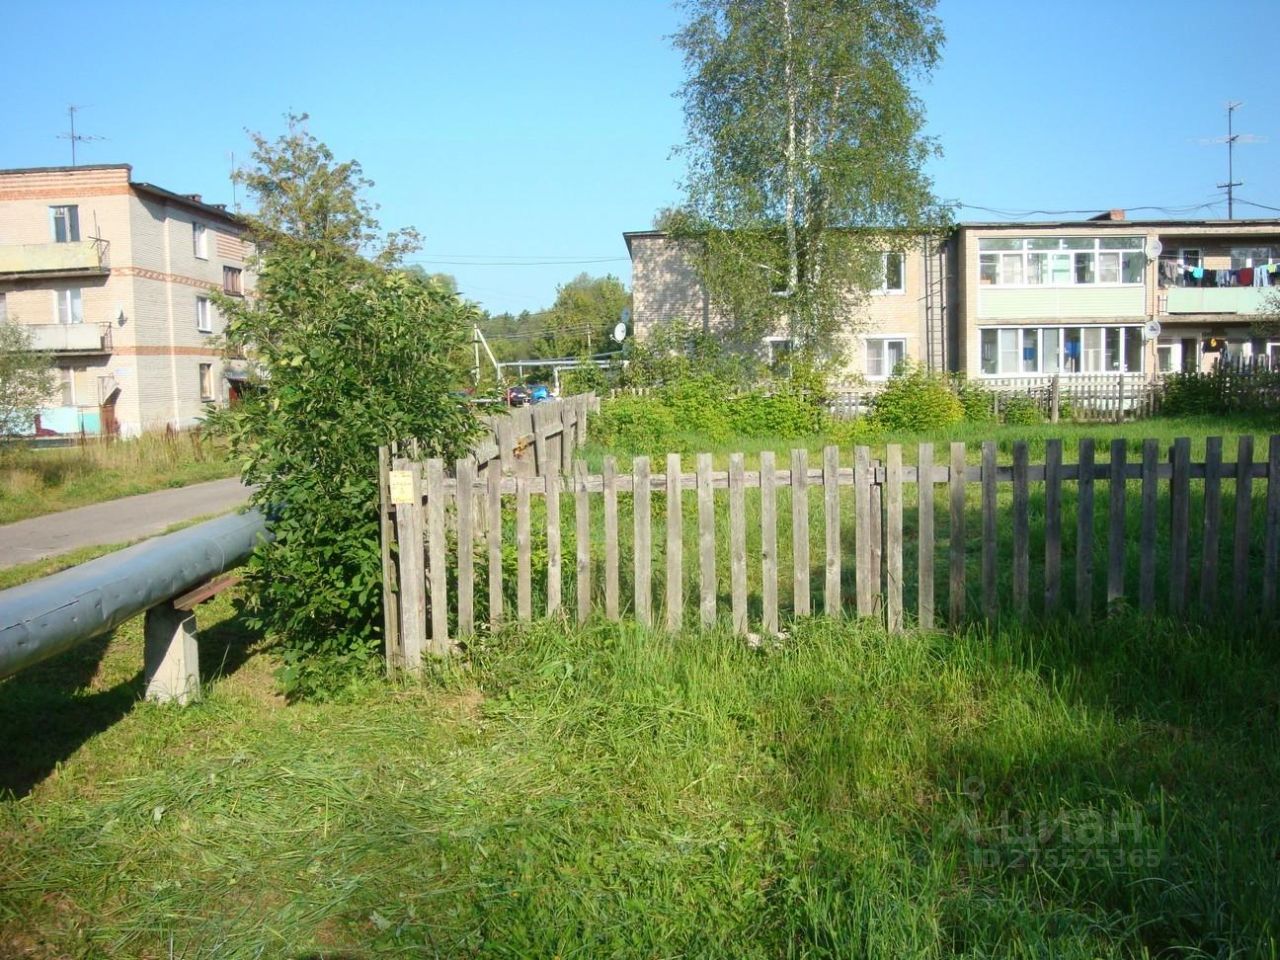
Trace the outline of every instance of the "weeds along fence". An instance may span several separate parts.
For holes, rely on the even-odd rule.
[[[864,446],[847,453],[828,446],[814,465],[806,450],[793,450],[785,467],[767,450],[750,470],[742,453],[718,464],[710,454],[697,454],[693,472],[673,453],[656,472],[648,457],[635,457],[626,474],[607,456],[598,475],[577,459],[567,475],[553,458],[542,476],[513,476],[493,468],[481,479],[471,459],[458,462],[451,478],[443,461],[395,459],[384,477],[388,607],[397,622],[388,664],[417,668],[424,653],[444,653],[485,625],[573,613],[580,622],[596,614],[672,629],[728,621],[737,632],[778,632],[784,614],[881,617],[891,630],[957,624],[975,616],[1073,616],[1085,621],[1117,603],[1187,619],[1203,615],[1270,616],[1276,612],[1280,511],[1280,437],[1271,437],[1264,455],[1248,435],[1237,442],[1234,462],[1223,462],[1223,438],[1208,438],[1196,460],[1189,439],[1178,439],[1165,451],[1156,440],[1111,442],[1100,459],[1093,439],[1080,439],[1075,463],[1066,463],[1061,440],[1045,441],[1034,464],[1028,442],[1013,443],[1004,459],[993,441],[975,448],[954,442],[940,462],[931,443],[908,449],[891,444],[881,462]]]

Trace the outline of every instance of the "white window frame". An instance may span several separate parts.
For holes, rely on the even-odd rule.
[[[776,347],[783,344],[789,345],[789,353],[794,351],[794,346],[793,337],[772,335],[763,338],[766,346],[768,363],[771,368],[777,361],[775,354]]]
[[[884,335],[882,336],[868,336],[864,338],[864,367],[867,379],[873,381],[881,381],[889,379],[893,374],[896,363],[891,367],[888,363],[888,344],[897,343],[901,345],[902,357],[900,362],[906,362],[909,358],[907,347],[907,337],[900,335]],[[873,342],[881,345],[881,365],[885,372],[881,373],[873,373],[871,369],[871,353],[870,346]]]
[[[1139,343],[1137,369],[1130,368],[1126,331],[1142,329],[1138,324],[1049,324],[1045,325],[992,325],[979,328],[978,361],[977,377],[1004,379],[1053,376],[1055,371],[1046,371],[1046,332],[1056,331],[1056,372],[1065,377],[1109,375],[1120,373],[1135,375],[1145,372],[1146,362],[1145,341]],[[1067,370],[1066,340],[1070,331],[1078,332],[1080,345],[1079,370]],[[1105,370],[1107,341],[1111,333],[1118,337],[1122,370]],[[1016,332],[1015,370],[1004,370],[1002,340],[1008,332]],[[995,340],[995,371],[988,371],[983,368],[983,351],[988,346],[986,334]],[[1036,356],[1034,370],[1024,370],[1026,350],[1034,330]],[[1091,369],[1086,362],[1086,353],[1097,365]],[[1096,341],[1096,346],[1087,345]]]
[[[905,295],[906,281],[906,257],[904,253],[899,251],[887,251],[881,254],[881,262],[880,283],[875,292],[885,295]],[[895,287],[888,286],[888,263],[891,256],[898,258],[899,266],[899,286]]]
[[[223,293],[232,296],[243,296],[243,269],[229,265],[223,265]],[[234,284],[229,286],[228,281],[229,277],[234,279]]]
[[[49,206],[50,216],[51,239],[56,243],[73,242],[79,242],[80,238],[78,215],[78,205],[71,204]],[[66,220],[66,237],[63,241],[58,239],[58,221],[61,215]]]
[[[53,290],[54,304],[54,316],[57,323],[64,325],[75,325],[84,323],[82,292],[80,288],[73,287]]]
[[[200,393],[201,402],[213,402],[216,398],[214,392],[215,388],[212,362],[198,363],[198,386]],[[208,389],[206,393],[206,377]]]
[[[212,318],[210,306],[210,300],[208,297],[197,295],[196,300],[196,328],[199,333],[208,334],[213,334]]]
[[[1056,237],[978,237],[978,289],[1035,289],[1076,287],[1129,288],[1145,286],[1146,278],[1144,238],[1138,235]],[[1100,254],[1117,254],[1119,281],[1101,282]],[[1045,254],[1049,282],[1030,282],[1032,257]],[[1126,254],[1141,258],[1139,280],[1125,281],[1124,259]],[[1068,268],[1065,281],[1053,281],[1053,255],[1067,256]],[[998,241],[1020,244],[1016,248],[982,250],[983,241]],[[989,260],[995,267],[995,283],[982,283],[983,266]],[[1058,241],[1058,246],[1053,248],[1031,246],[1042,241]],[[1092,279],[1088,281],[1076,281],[1079,272],[1088,272]],[[1066,246],[1067,241],[1077,244],[1087,241],[1092,243],[1092,247]],[[1087,271],[1080,269],[1089,264]]]
[[[193,254],[196,259],[208,260],[208,231],[206,225],[198,221],[193,221],[192,226]]]
[[[1261,266],[1276,262],[1276,248],[1269,245],[1265,246],[1248,246],[1231,248],[1231,270]]]
[[[1203,266],[1203,248],[1199,247],[1187,247],[1178,249],[1178,262],[1184,269],[1192,269]]]
[[[74,368],[68,367],[62,367],[58,369],[60,374],[59,383],[61,406],[72,407],[76,406],[75,373]]]

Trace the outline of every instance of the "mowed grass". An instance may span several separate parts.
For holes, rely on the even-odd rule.
[[[1188,627],[1122,615],[1083,630],[1061,625],[889,636],[872,623],[807,621],[756,648],[721,632],[666,636],[623,625],[544,623],[477,639],[460,658],[413,685],[367,684],[338,703],[285,705],[273,692],[271,651],[245,630],[227,596],[201,609],[206,701],[185,710],[140,704],[140,625],[0,684],[0,772],[16,795],[0,803],[0,955],[112,957],[1277,957],[1280,893],[1280,657],[1272,628]]]
[[[177,487],[236,475],[239,467],[229,459],[224,444],[194,432],[173,433],[154,432],[129,440],[90,440],[81,445],[55,448],[38,448],[19,442],[0,445],[0,525],[44,514],[166,488]]]

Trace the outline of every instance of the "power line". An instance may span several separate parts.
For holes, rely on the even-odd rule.
[[[1099,212],[1097,207],[1084,209],[1034,210],[1013,211],[957,201],[956,205],[960,208],[978,210],[1010,218],[1021,218],[1033,216],[1074,215],[1095,214]],[[1122,208],[1128,211],[1154,211],[1168,213],[1186,213],[1209,208],[1217,205],[1221,200],[1212,200],[1202,203],[1182,206],[1162,205],[1126,205]]]
[[[490,266],[503,267],[526,266],[568,266],[629,261],[628,257],[603,257],[591,259],[563,260],[550,259],[519,261],[489,260],[491,261],[424,258],[405,261],[411,263],[426,266]]]
[[[1246,200],[1242,198],[1236,198],[1237,202],[1250,206],[1273,211],[1280,212],[1280,207],[1271,206]]]

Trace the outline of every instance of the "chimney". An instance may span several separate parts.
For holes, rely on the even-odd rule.
[[[202,203],[202,196],[199,194],[186,194],[185,197],[190,200],[197,203]]]
[[[1113,208],[1105,212],[1091,217],[1090,220],[1095,221],[1124,221],[1126,218],[1124,209]]]

